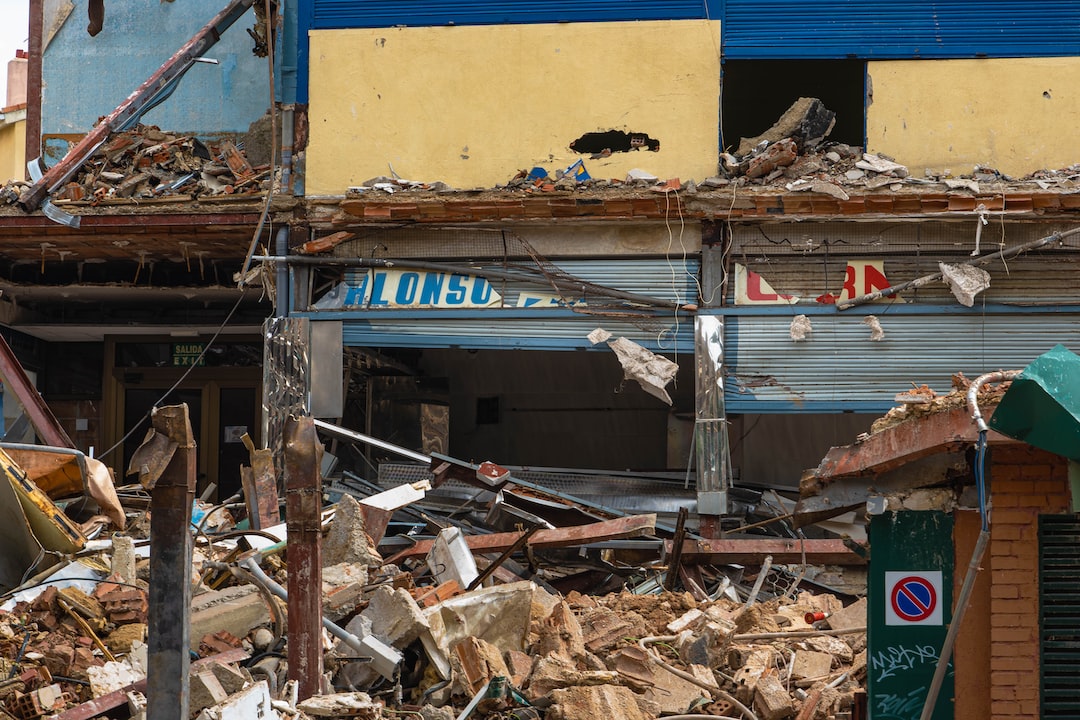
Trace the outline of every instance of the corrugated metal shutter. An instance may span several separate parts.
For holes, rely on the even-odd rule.
[[[862,58],[875,59],[908,58],[1052,56],[1075,55],[1080,41],[1080,3],[1063,0],[986,0],[976,3],[964,0],[725,0],[722,18],[723,55],[728,59],[825,59]]]
[[[503,297],[508,307],[469,311],[437,309],[388,310],[376,309],[362,311],[363,319],[357,319],[355,309],[317,311],[308,315],[314,319],[341,319],[345,312],[344,339],[345,345],[396,347],[460,347],[464,348],[569,350],[593,347],[585,335],[601,326],[616,336],[623,336],[657,352],[693,352],[693,319],[685,314],[676,321],[674,313],[659,313],[654,317],[612,317],[628,309],[612,309],[610,300],[585,297],[586,305],[575,313],[556,308],[527,310],[515,307],[518,293],[524,290],[545,291],[543,286],[507,283],[492,279],[493,288]],[[695,303],[698,296],[696,284],[700,263],[697,258],[666,258],[611,260],[559,260],[558,267],[567,273],[596,284],[662,300]]]
[[[313,29],[328,29],[371,27],[456,25],[653,20],[698,19],[710,17],[705,0],[477,0],[466,2],[455,0],[313,0]],[[718,17],[718,9],[714,9],[711,16]]]
[[[1039,517],[1040,623],[1040,670],[1041,696],[1040,709],[1042,718],[1074,718],[1080,715],[1080,687],[1076,682],[1076,673],[1080,663],[1080,518],[1069,516],[1043,516]]]
[[[809,315],[813,330],[807,341],[794,342],[789,335],[794,312],[764,316],[740,314],[725,318],[726,405],[729,412],[826,412],[844,410],[883,412],[895,405],[894,395],[910,387],[926,384],[941,394],[949,392],[952,373],[961,372],[970,378],[997,369],[1021,369],[1037,356],[1059,343],[1076,350],[1080,349],[1080,313],[1019,313],[950,315],[926,313],[883,314],[878,317],[886,336],[878,342],[870,341],[870,328],[862,322],[867,313]]]
[[[677,328],[670,318],[653,320],[642,324],[656,324],[656,330],[637,323],[600,316],[578,315],[567,317],[565,311],[532,311],[532,317],[500,317],[504,315],[515,315],[514,311],[489,310],[476,312],[472,318],[444,318],[434,309],[421,319],[409,314],[375,311],[368,313],[368,320],[346,320],[343,324],[343,341],[346,346],[427,348],[438,347],[503,350],[518,349],[542,350],[609,349],[604,345],[593,346],[586,336],[595,328],[604,328],[615,337],[625,337],[655,352],[693,353],[693,320],[685,317]],[[541,312],[560,317],[540,316]]]

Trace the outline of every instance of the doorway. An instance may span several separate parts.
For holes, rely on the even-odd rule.
[[[197,443],[197,495],[207,494],[208,501],[220,502],[241,490],[240,466],[250,464],[249,454],[243,442],[244,434],[248,435],[256,447],[261,447],[261,345],[257,340],[249,343],[226,342],[233,347],[204,355],[205,364],[193,367],[170,361],[175,343],[149,341],[134,343],[115,340],[107,356],[116,360],[106,373],[105,425],[112,438],[105,438],[108,446],[121,441],[122,453],[111,459],[116,477],[123,478],[132,456],[146,436],[152,407],[187,403],[190,424]],[[184,343],[189,348],[200,343]]]

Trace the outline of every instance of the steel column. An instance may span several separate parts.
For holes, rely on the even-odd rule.
[[[696,400],[695,434],[699,525],[699,535],[715,538],[720,536],[720,518],[727,510],[727,495],[730,484],[730,463],[724,395],[723,360],[723,317],[700,314],[695,321],[695,376]]]
[[[192,555],[191,512],[196,490],[196,445],[189,420],[187,404],[154,408],[150,419],[154,432],[165,438],[172,453],[151,492],[150,569],[148,624],[148,669],[147,720],[189,720],[190,607],[191,603]]]
[[[288,678],[298,682],[299,699],[305,699],[320,693],[323,670],[321,641],[322,637],[321,511],[322,503],[320,467],[321,450],[311,417],[294,417],[287,418],[285,425],[285,465],[288,578]]]

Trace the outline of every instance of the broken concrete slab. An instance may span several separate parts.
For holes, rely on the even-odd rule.
[[[260,681],[234,694],[229,696],[220,703],[213,706],[204,708],[198,715],[196,720],[249,720],[254,717],[263,720],[280,720],[281,714],[274,708],[268,685],[265,681]]]
[[[781,720],[794,714],[794,705],[790,696],[778,677],[774,674],[768,673],[760,677],[755,685],[754,708],[762,720]]]
[[[428,622],[419,606],[409,593],[403,588],[393,589],[384,585],[376,589],[370,598],[368,606],[360,615],[371,620],[371,631],[382,640],[395,647],[403,650],[429,628]]]
[[[742,138],[736,154],[741,157],[747,155],[763,141],[774,143],[785,138],[793,140],[801,151],[816,145],[829,135],[835,124],[835,113],[827,109],[820,99],[801,97],[790,106],[771,128],[754,138]]]
[[[796,650],[791,665],[791,676],[796,679],[818,678],[826,676],[831,672],[833,661],[833,656],[827,653],[810,650]]]
[[[356,499],[346,493],[334,507],[334,517],[323,540],[321,549],[323,566],[327,567],[344,563],[358,564],[376,567],[382,565],[382,559],[367,533],[364,524],[364,513]]]
[[[546,714],[547,720],[596,720],[600,718],[617,718],[621,720],[648,720],[648,716],[643,713],[633,692],[628,688],[612,685],[601,686],[580,686],[557,690],[552,693],[553,705]]]
[[[383,707],[382,703],[376,702],[366,693],[360,692],[349,692],[316,696],[297,703],[297,708],[308,715],[315,717],[337,718],[345,716],[362,720],[379,720],[382,716],[381,712]]]
[[[211,590],[195,596],[192,601],[190,638],[191,650],[197,650],[203,637],[223,630],[239,638],[245,637],[255,628],[270,622],[271,615],[259,590],[254,585],[239,585],[225,588],[221,590]]]

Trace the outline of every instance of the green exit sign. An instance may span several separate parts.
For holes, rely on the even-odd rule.
[[[205,359],[203,355],[205,348],[205,343],[174,343],[172,346],[172,365],[176,367],[205,366]]]

